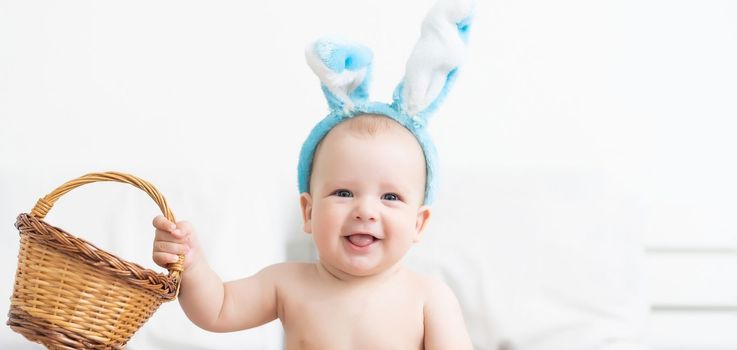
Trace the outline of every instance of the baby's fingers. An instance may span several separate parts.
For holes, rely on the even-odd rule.
[[[187,253],[189,251],[189,247],[185,244],[178,243],[174,242],[164,241],[155,241],[154,243],[153,252],[155,253],[160,252],[178,255],[182,255]]]
[[[186,238],[188,233],[184,232],[181,228],[177,228],[177,226],[164,217],[160,215],[153,220],[153,225],[156,229],[155,234],[156,240],[181,241]]]
[[[162,215],[160,215],[155,217],[153,221],[153,225],[156,229],[165,231],[170,232],[174,231],[176,229],[176,225],[167,219]]]
[[[171,232],[157,229],[155,232],[155,241],[166,241],[180,243],[188,243],[188,238],[180,229],[176,229]]]
[[[161,252],[154,252],[153,255],[153,259],[156,264],[162,267],[167,267],[168,264],[170,264],[174,263],[178,261],[178,256],[174,254],[165,253]]]
[[[153,247],[153,252],[152,256],[155,263],[160,266],[165,267],[169,264],[173,263],[178,261],[178,255],[182,255],[186,254],[189,250],[188,245],[183,244],[174,242],[155,240]]]

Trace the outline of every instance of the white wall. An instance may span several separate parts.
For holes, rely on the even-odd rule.
[[[66,180],[91,171],[122,170],[149,179],[168,197],[177,216],[194,221],[203,231],[221,234],[209,243],[215,266],[242,265],[245,274],[286,257],[285,243],[295,238],[296,193],[296,161],[299,147],[311,126],[327,111],[316,79],[303,61],[304,44],[331,32],[361,41],[375,50],[373,99],[387,101],[402,75],[404,63],[418,35],[419,22],[432,0],[398,1],[191,1],[65,2],[1,0],[0,5],[0,221],[5,229],[0,236],[0,295],[10,296],[18,243],[13,224],[16,214],[30,209],[36,199]],[[709,259],[712,249],[737,249],[735,133],[737,129],[737,3],[730,1],[480,1],[471,39],[470,58],[453,92],[431,124],[444,169],[504,169],[507,173],[603,174],[605,192],[619,191],[631,202],[632,215],[624,219],[647,246],[656,248],[704,248]],[[62,227],[119,247],[120,252],[146,265],[151,211],[147,198],[102,185],[73,196],[52,210]],[[720,310],[707,322],[682,321],[682,313],[656,314],[652,342],[665,348],[671,344],[657,336],[688,328],[691,338],[679,342],[699,347],[698,339],[724,339],[708,344],[717,347],[737,344],[724,325],[736,325],[736,314]],[[677,270],[676,265],[656,259],[650,268],[659,277]],[[249,336],[254,343],[279,335],[278,324]],[[0,345],[23,343],[6,328],[0,328]],[[712,281],[736,288],[735,273],[727,271]],[[719,297],[718,306],[737,305],[737,294]],[[702,291],[694,303],[701,305],[714,299]],[[463,205],[484,206],[488,198],[476,198]],[[108,235],[93,237],[101,227],[113,231]],[[121,226],[142,238],[119,239],[128,233]],[[176,315],[175,303],[160,311]],[[109,215],[118,207],[128,208],[123,214]],[[0,310],[7,307],[7,297],[0,297]],[[238,236],[236,248],[225,237]],[[125,203],[100,203],[109,197]],[[665,292],[655,296],[670,303]],[[671,289],[655,284],[654,291]],[[282,203],[293,194],[294,203]]]

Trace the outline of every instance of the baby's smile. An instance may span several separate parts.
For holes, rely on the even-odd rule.
[[[373,245],[381,240],[380,238],[372,234],[366,233],[355,233],[343,237],[345,241],[349,246],[353,250],[364,252],[369,250]]]

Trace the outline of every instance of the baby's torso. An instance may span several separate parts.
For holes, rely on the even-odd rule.
[[[279,300],[279,316],[285,329],[286,339],[286,349],[292,350],[313,349],[330,350],[359,349],[422,349],[424,333],[423,300],[417,281],[413,274],[406,272],[377,284],[355,285],[336,283],[327,283],[320,279],[314,265],[300,264],[296,270],[304,270],[294,275],[295,279],[278,288]]]

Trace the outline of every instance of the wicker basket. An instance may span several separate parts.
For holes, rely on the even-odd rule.
[[[14,330],[32,341],[40,343],[51,349],[122,349],[129,339],[156,310],[162,302],[176,299],[184,259],[181,255],[178,262],[167,267],[169,274],[165,275],[123,260],[85,241],[46,223],[43,219],[59,197],[79,186],[92,182],[111,181],[131,184],[148,193],[166,217],[173,222],[174,218],[163,197],[150,183],[130,175],[112,172],[88,174],[66,183],[38,201],[30,214],[20,214],[15,225],[20,232],[20,247],[16,277],[7,324]]]

